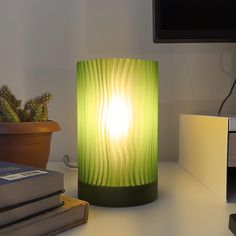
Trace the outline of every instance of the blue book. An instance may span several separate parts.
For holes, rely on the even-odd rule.
[[[36,201],[41,198],[46,198],[47,196],[51,196],[57,193],[61,193],[64,189],[64,179],[63,173],[59,172],[26,166],[13,163],[0,161],[0,212],[10,207],[11,208],[17,207],[18,204],[25,204],[28,202]]]

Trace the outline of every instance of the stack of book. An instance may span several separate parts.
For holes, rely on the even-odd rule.
[[[63,174],[59,172],[39,169],[32,167],[5,162],[0,161],[0,235],[25,235],[41,235],[45,234],[49,235],[53,235],[86,222],[88,218],[88,203],[86,202],[63,195],[64,189],[64,185]]]

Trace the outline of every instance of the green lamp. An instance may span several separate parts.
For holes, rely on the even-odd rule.
[[[123,58],[121,59],[116,58],[112,59],[96,59],[77,62],[77,117],[78,139],[78,197],[95,205],[115,207],[132,206],[145,204],[155,200],[157,197],[157,164],[158,142],[158,63],[150,60],[129,59]]]

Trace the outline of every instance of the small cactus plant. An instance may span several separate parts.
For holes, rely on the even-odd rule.
[[[38,122],[47,121],[48,119],[48,110],[47,105],[52,99],[52,94],[50,93],[46,93],[33,99],[28,99],[30,100],[26,101],[23,108],[21,106],[21,100],[17,100],[7,85],[4,85],[0,87],[0,123],[4,123],[5,122],[9,123],[24,122]]]

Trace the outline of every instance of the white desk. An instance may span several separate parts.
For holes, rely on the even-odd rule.
[[[197,181],[196,179],[186,172],[175,162],[163,162],[159,164],[159,196],[158,200],[150,204],[136,207],[126,208],[107,208],[90,206],[90,213],[88,223],[60,234],[63,236],[152,236],[230,236],[234,235],[228,229],[228,221],[230,213],[236,213],[236,204],[226,204],[220,199]],[[77,171],[66,167],[61,163],[49,163],[48,168],[61,171],[65,173],[65,182],[66,194],[76,197],[77,191]]]

